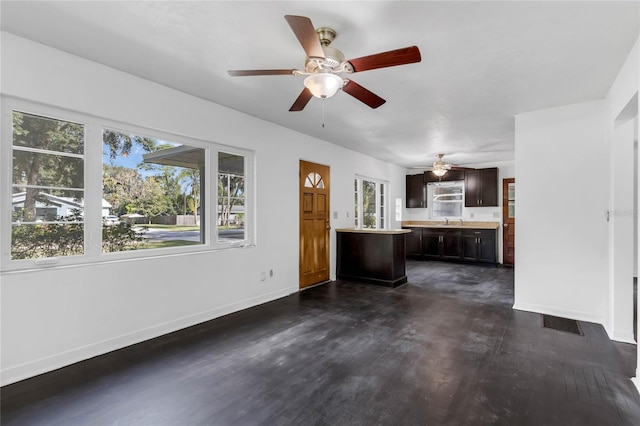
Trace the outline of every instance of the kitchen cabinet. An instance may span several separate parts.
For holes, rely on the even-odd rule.
[[[461,260],[489,263],[497,263],[497,245],[496,230],[463,229],[461,232]]]
[[[406,208],[427,208],[426,197],[426,189],[424,179],[424,174],[419,174],[415,175],[406,175]]]
[[[407,230],[370,230],[336,229],[337,240],[336,244],[337,250],[336,275],[338,279],[362,282],[394,288],[407,282],[406,269],[405,235],[409,235]]]
[[[458,229],[423,228],[423,254],[424,256],[436,259],[452,259],[459,260],[460,258],[460,241],[461,231]]]
[[[465,171],[465,207],[481,207],[498,206],[498,168],[487,168],[483,169],[469,170]]]
[[[412,258],[438,260],[451,260],[467,262],[476,262],[497,264],[497,258],[498,250],[497,229],[482,229],[463,227],[421,227],[403,227],[411,232],[406,234],[406,255]]]
[[[411,232],[405,235],[406,249],[406,256],[417,257],[422,256],[422,228],[408,228]]]
[[[437,176],[430,171],[424,172],[424,181],[427,183],[434,182],[457,181],[461,181],[465,179],[465,174],[464,170],[449,170],[444,176],[440,177]]]

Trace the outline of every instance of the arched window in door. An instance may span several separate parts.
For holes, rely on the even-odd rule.
[[[307,176],[305,180],[304,186],[310,188],[316,188],[323,189],[324,187],[324,182],[322,176],[318,173],[314,172],[310,172]]]

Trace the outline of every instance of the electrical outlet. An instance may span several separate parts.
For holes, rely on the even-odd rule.
[[[494,212],[493,214],[493,218],[498,218],[500,217],[500,213],[498,212]]]
[[[338,212],[336,211],[334,211],[333,216],[334,219],[338,219]]]

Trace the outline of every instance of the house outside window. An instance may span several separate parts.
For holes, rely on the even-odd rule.
[[[84,253],[84,225],[83,208],[85,187],[84,174],[85,128],[82,124],[70,121],[45,117],[20,111],[12,111],[12,164],[11,187],[11,242],[10,259],[46,258],[50,257],[80,255]]]
[[[360,177],[356,177],[354,181],[355,193],[355,227],[358,229],[387,229],[387,192],[388,182],[370,178]]]

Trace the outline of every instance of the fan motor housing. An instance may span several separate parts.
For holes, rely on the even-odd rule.
[[[320,69],[332,69],[339,68],[341,64],[345,61],[344,55],[337,49],[327,46],[322,46],[325,54],[325,58],[307,58],[305,64],[305,70],[308,72],[314,72]]]

